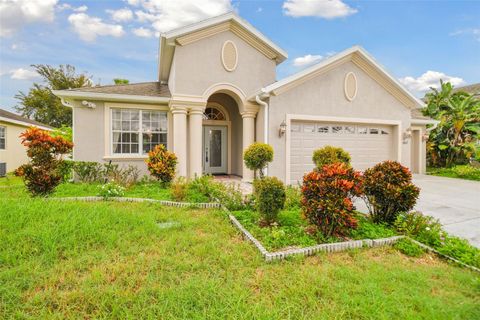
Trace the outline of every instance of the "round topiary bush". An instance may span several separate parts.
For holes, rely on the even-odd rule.
[[[168,183],[172,181],[175,175],[175,170],[177,162],[177,158],[175,154],[167,150],[163,144],[158,145],[156,147],[148,153],[148,157],[145,161],[150,174],[159,180],[163,183]]]
[[[276,220],[278,215],[279,211],[284,208],[286,197],[285,187],[282,181],[275,177],[265,177],[265,178],[254,181],[254,193],[256,201],[256,208],[267,224],[270,224]]]
[[[323,168],[323,166],[328,165],[335,163],[343,163],[350,167],[351,158],[348,152],[343,149],[339,147],[325,146],[325,147],[318,149],[314,151],[312,159],[317,169]]]
[[[264,178],[263,170],[269,162],[273,161],[273,149],[270,145],[263,143],[254,143],[248,147],[244,152],[244,160],[246,167],[256,172],[258,171],[260,178]]]
[[[400,213],[410,211],[414,206],[421,190],[412,183],[412,175],[409,169],[394,161],[385,161],[376,165],[372,168],[367,169],[364,173],[364,192],[369,211],[374,222],[382,223],[393,224]]]

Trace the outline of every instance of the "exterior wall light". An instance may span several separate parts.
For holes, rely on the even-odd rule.
[[[408,143],[408,141],[412,136],[412,131],[410,127],[408,128],[407,128],[405,132],[403,134],[403,143],[406,144]]]
[[[84,106],[90,108],[96,108],[96,104],[95,103],[84,100],[80,103]]]
[[[279,132],[279,137],[281,137],[285,134],[286,130],[286,126],[287,128],[285,121],[282,121],[281,125],[280,123]]]

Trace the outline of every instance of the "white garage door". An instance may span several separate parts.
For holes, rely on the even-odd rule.
[[[364,170],[384,160],[395,160],[393,133],[393,126],[385,125],[363,125],[343,123],[320,123],[314,122],[292,121],[291,126],[290,161],[291,183],[295,184],[302,181],[303,175],[314,168],[312,157],[314,150],[329,145],[343,148],[349,153],[352,159],[352,166],[358,170]]]

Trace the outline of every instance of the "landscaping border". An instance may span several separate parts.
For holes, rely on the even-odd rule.
[[[85,197],[58,197],[46,198],[50,200],[69,201],[85,201],[89,202],[100,201],[105,201],[128,202],[143,202],[158,203],[162,205],[173,207],[183,207],[181,208],[189,207],[205,209],[210,208],[221,208],[221,205],[218,203],[197,203],[179,202],[164,200],[159,200],[147,198],[120,197],[110,197],[106,199],[104,197],[93,196],[89,196]]]
[[[462,266],[477,272],[480,272],[479,268],[466,264],[454,258],[441,253],[435,249],[430,247],[407,236],[402,235],[385,238],[375,239],[366,239],[349,241],[332,243],[326,243],[308,247],[286,250],[282,251],[270,252],[235,218],[225,206],[221,205],[222,209],[227,212],[229,218],[233,225],[241,232],[244,237],[254,244],[254,245],[260,252],[265,260],[265,261],[270,262],[276,260],[283,260],[288,257],[297,255],[308,256],[312,255],[318,252],[339,252],[357,248],[370,247],[379,247],[388,245],[392,245],[402,239],[408,239],[426,250],[434,253],[442,257],[457,263]]]

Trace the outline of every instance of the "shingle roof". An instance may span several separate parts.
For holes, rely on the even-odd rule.
[[[78,88],[67,90],[68,91],[90,92],[95,93],[115,94],[134,95],[144,96],[161,97],[171,97],[171,94],[167,85],[163,84],[160,84],[160,82],[145,82],[143,83],[137,83],[117,85],[110,85]]]
[[[53,129],[52,127],[44,124],[37,121],[26,118],[11,112],[7,111],[3,109],[0,109],[0,117],[2,117],[8,119],[25,123],[27,125],[31,125]]]
[[[424,116],[421,110],[423,109],[416,108],[411,110],[411,117],[412,119],[427,120],[433,120],[430,117],[426,116]]]
[[[480,83],[475,83],[477,84],[473,84],[461,87],[457,87],[453,89],[454,92],[458,92],[461,91],[466,92],[475,96],[480,96]]]

